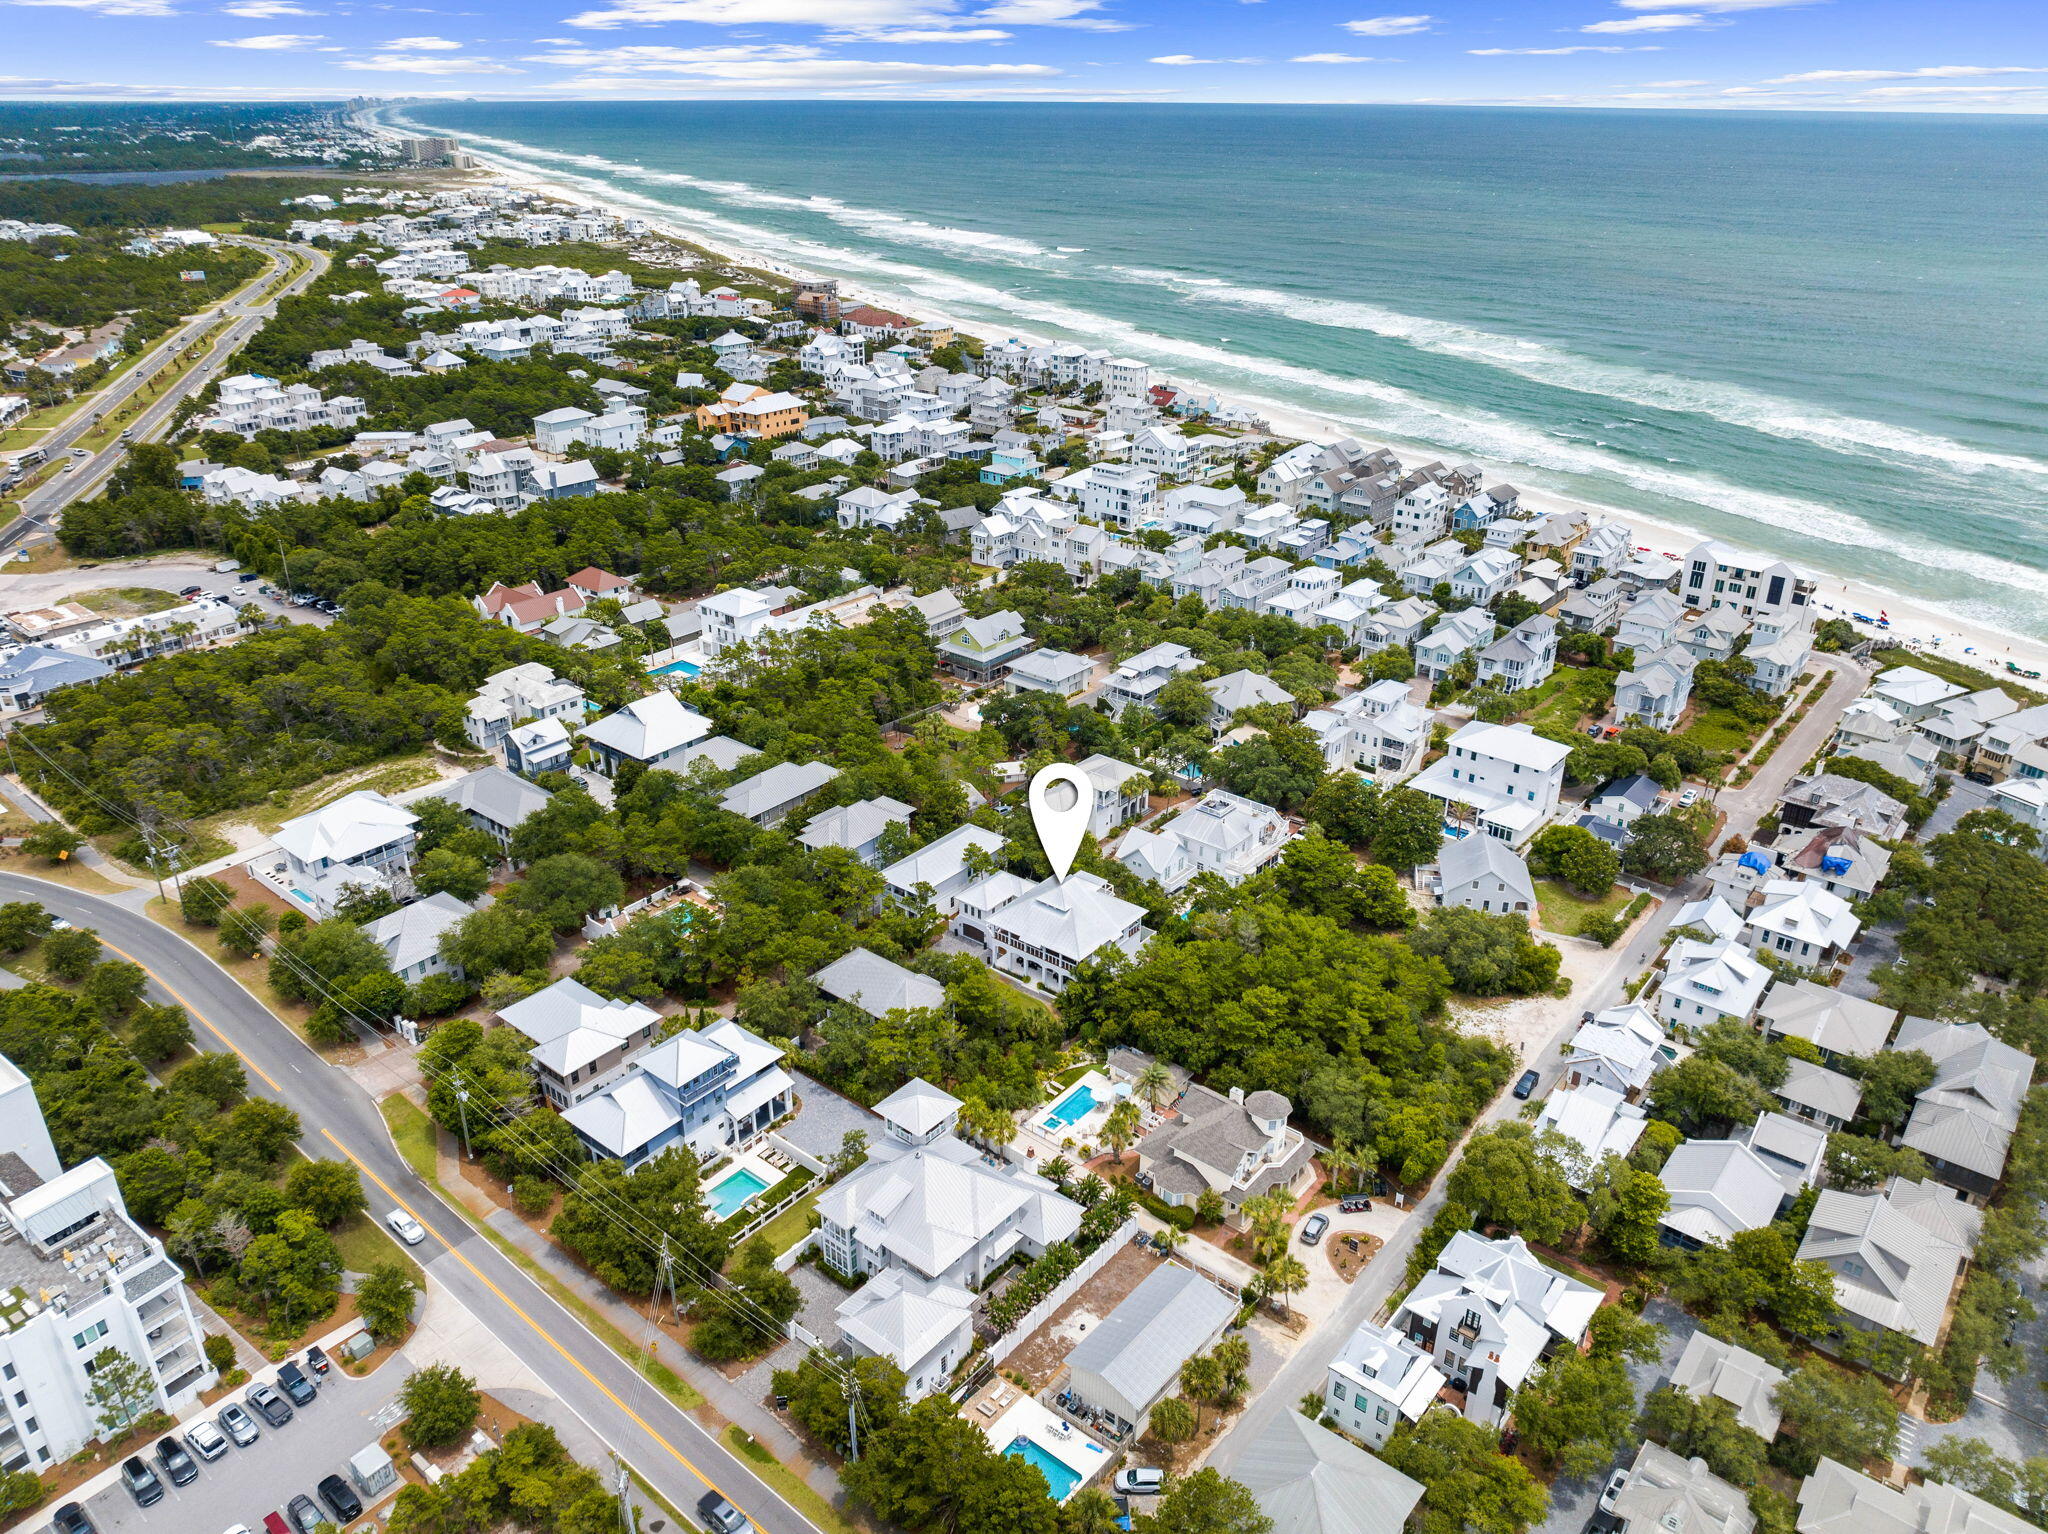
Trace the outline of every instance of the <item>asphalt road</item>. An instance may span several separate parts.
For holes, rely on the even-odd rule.
[[[392,1144],[376,1106],[349,1076],[330,1067],[198,948],[148,918],[96,897],[24,876],[0,873],[0,899],[34,901],[75,924],[96,928],[106,944],[148,971],[162,995],[187,1007],[200,1038],[234,1050],[248,1067],[252,1091],[289,1104],[301,1117],[304,1144],[313,1155],[348,1158],[362,1171],[374,1215],[402,1205],[427,1227],[429,1240],[412,1254],[540,1378],[551,1391],[671,1503],[689,1514],[709,1486],[726,1496],[764,1534],[815,1534],[814,1526],[526,1275],[414,1174]]]
[[[139,394],[161,370],[171,365],[197,336],[224,318],[230,321],[211,346],[204,358],[129,422],[135,440],[151,440],[160,434],[180,404],[206,387],[275,312],[277,300],[303,290],[326,271],[330,263],[327,254],[307,245],[289,247],[311,264],[283,287],[274,287],[275,278],[288,268],[284,244],[247,237],[227,237],[229,241],[262,251],[271,258],[271,270],[239,294],[193,318],[156,344],[140,363],[74,413],[65,424],[46,435],[41,442],[51,460],[68,457],[73,444],[93,430],[96,422]],[[19,499],[22,514],[0,533],[0,550],[48,527],[63,507],[96,491],[121,460],[126,447],[117,439]]]

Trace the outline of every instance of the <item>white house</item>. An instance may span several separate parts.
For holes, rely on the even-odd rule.
[[[674,694],[661,691],[633,701],[585,728],[581,739],[592,750],[594,770],[613,778],[624,764],[632,761],[650,769],[685,770],[692,749],[713,733],[712,721],[686,708]]]
[[[720,808],[765,827],[775,826],[840,775],[840,770],[818,760],[801,763],[786,762],[774,764],[728,787],[719,800]]]
[[[1671,1152],[1659,1174],[1670,1196],[1670,1207],[1661,1220],[1663,1244],[1688,1249],[1724,1244],[1737,1233],[1766,1226],[1778,1215],[1786,1194],[1777,1169],[1743,1139],[1686,1141]]]
[[[1470,607],[1448,615],[1413,647],[1417,670],[1433,681],[1441,681],[1450,675],[1462,661],[1484,647],[1490,646],[1496,627],[1491,615],[1481,608]]]
[[[486,678],[472,698],[465,713],[465,733],[473,743],[485,751],[501,751],[512,728],[527,721],[557,719],[575,722],[583,717],[584,693],[576,684],[559,679],[551,669],[539,662],[528,662],[501,670]]]
[[[373,790],[356,790],[312,812],[283,823],[273,840],[284,861],[273,872],[319,920],[332,916],[349,889],[395,890],[410,872],[417,820],[413,813]]]
[[[1160,643],[1132,656],[1114,669],[1101,691],[1100,700],[1107,705],[1112,717],[1121,718],[1123,711],[1132,706],[1155,707],[1158,694],[1173,677],[1199,668],[1202,662],[1194,652],[1178,644]]]
[[[1570,747],[1537,735],[1526,725],[1503,726],[1474,721],[1463,726],[1450,740],[1448,752],[1412,780],[1411,787],[1443,802],[1451,818],[1473,821],[1485,833],[1519,847],[1556,812]]]
[[[1674,1058],[1662,1023],[1640,1003],[1632,1002],[1604,1010],[1582,1023],[1567,1046],[1561,1070],[1561,1081],[1566,1086],[1601,1085],[1629,1098],[1641,1095],[1655,1073]]]
[[[542,1095],[559,1110],[575,1104],[615,1079],[624,1069],[629,1057],[652,1042],[662,1018],[643,1004],[604,997],[568,976],[530,995],[499,1010],[499,1020],[531,1041],[529,1055]]]
[[[472,906],[445,891],[420,898],[363,927],[364,932],[384,950],[386,961],[393,974],[410,986],[433,974],[451,974],[461,979],[461,967],[448,961],[442,954],[442,943],[449,932],[473,911]]]
[[[887,796],[878,797],[821,811],[811,819],[797,840],[812,851],[835,846],[847,849],[866,867],[879,867],[881,860],[880,839],[889,825],[909,825],[913,807]]]
[[[1368,1320],[1361,1323],[1326,1367],[1325,1410],[1345,1431],[1375,1450],[1381,1449],[1401,1421],[1416,1422],[1435,1400],[1446,1380],[1431,1356],[1393,1327]]]
[[[1672,943],[1666,955],[1665,972],[1656,997],[1657,1015],[1668,1025],[1700,1029],[1724,1017],[1746,1021],[1753,1015],[1772,976],[1741,944],[1731,939],[1706,944],[1683,936]]]
[[[1637,656],[1635,664],[1617,677],[1614,707],[1616,722],[1639,721],[1656,729],[1668,731],[1675,727],[1690,698],[1694,672],[1694,658],[1685,650],[1673,644]]]
[[[1091,1327],[1067,1356],[1067,1392],[1099,1416],[1097,1420],[1116,1436],[1135,1436],[1146,1427],[1152,1407],[1178,1387],[1180,1371],[1189,1359],[1211,1348],[1236,1316],[1238,1296],[1193,1267],[1171,1264],[1156,1267],[1096,1325]]]
[[[1509,692],[1540,686],[1554,671],[1557,647],[1557,623],[1549,615],[1539,615],[1526,620],[1480,651],[1477,660],[1478,682],[1496,684]]]
[[[1808,968],[1825,968],[1854,941],[1861,926],[1845,900],[1814,881],[1778,877],[1763,884],[1760,902],[1745,914],[1745,940],[1755,951],[1772,953],[1789,963]]]
[[[1135,828],[1122,835],[1115,854],[1117,862],[1175,894],[1181,891],[1199,874],[1210,873],[1233,887],[1278,863],[1292,835],[1287,819],[1271,807],[1216,788],[1183,809],[1171,822],[1156,830]]]
[[[1195,1083],[1180,1098],[1177,1116],[1160,1124],[1137,1145],[1140,1174],[1151,1177],[1153,1191],[1171,1207],[1192,1207],[1205,1191],[1217,1193],[1224,1205],[1227,1219],[1242,1227],[1245,1201],[1276,1190],[1299,1194],[1312,1181],[1314,1146],[1288,1124],[1292,1105],[1284,1095],[1266,1089],[1247,1094],[1235,1087],[1226,1095]]]
[[[1816,1202],[1795,1257],[1823,1264],[1833,1274],[1835,1298],[1843,1320],[1866,1330],[1892,1330],[1929,1347],[1940,1342],[1957,1280],[1981,1233],[1983,1212],[1932,1180],[1913,1182],[1895,1178],[1883,1191],[1863,1193],[1824,1188]]]
[[[1063,881],[1053,877],[1028,887],[986,915],[984,946],[992,966],[1057,992],[1081,963],[1107,947],[1135,956],[1152,935],[1143,925],[1144,909],[1115,895],[1106,881],[1093,874],[1077,871]]]
[[[592,1156],[619,1159],[630,1171],[674,1147],[686,1147],[706,1162],[751,1144],[791,1110],[796,1084],[781,1065],[782,1050],[727,1018],[700,1030],[679,1032],[645,1049],[629,1063],[628,1071],[562,1113]]]
[[[1516,913],[1533,916],[1537,909],[1534,887],[1523,859],[1503,840],[1494,836],[1470,835],[1446,842],[1439,855],[1434,888],[1440,906],[1453,906],[1494,914]]]
[[[945,918],[954,915],[956,897],[981,877],[969,867],[970,848],[992,859],[1000,856],[1005,842],[1001,835],[978,826],[962,825],[880,871],[886,899],[904,907],[915,903],[920,897],[929,898],[938,914]]]
[[[1588,1187],[1606,1155],[1628,1156],[1646,1128],[1646,1110],[1606,1085],[1591,1084],[1556,1090],[1545,1101],[1535,1124],[1538,1132],[1553,1132],[1574,1148],[1559,1158],[1572,1187],[1582,1190]]]
[[[1511,1395],[1554,1349],[1578,1345],[1603,1297],[1602,1292],[1543,1265],[1517,1235],[1490,1241],[1470,1231],[1460,1231],[1439,1253],[1434,1268],[1407,1293],[1391,1324],[1437,1361],[1454,1388],[1464,1392],[1463,1416],[1488,1427],[1498,1423],[1506,1413]]]
[[[1145,769],[1099,753],[1094,753],[1077,763],[1078,769],[1094,786],[1094,799],[1087,830],[1101,840],[1120,825],[1145,814],[1149,801],[1150,773]]]
[[[958,1284],[926,1278],[908,1267],[889,1267],[877,1272],[836,1308],[835,1317],[840,1335],[855,1357],[886,1357],[903,1373],[905,1398],[914,1401],[945,1387],[960,1362],[973,1350],[976,1296]]]

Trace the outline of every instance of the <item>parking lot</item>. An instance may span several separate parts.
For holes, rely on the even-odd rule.
[[[264,1514],[283,1511],[293,1495],[317,1497],[316,1484],[328,1474],[346,1475],[347,1459],[381,1437],[401,1416],[397,1395],[407,1370],[388,1364],[368,1379],[353,1379],[337,1368],[318,1380],[319,1398],[278,1429],[257,1418],[262,1436],[246,1448],[229,1447],[222,1457],[210,1463],[198,1460],[198,1479],[183,1487],[173,1486],[155,1461],[152,1441],[138,1450],[164,1483],[165,1497],[149,1509],[140,1509],[118,1480],[86,1500],[84,1507],[99,1534],[217,1534],[239,1523],[261,1534]],[[228,1400],[245,1401],[246,1386],[199,1415],[211,1417]],[[321,1518],[332,1518],[323,1504]]]

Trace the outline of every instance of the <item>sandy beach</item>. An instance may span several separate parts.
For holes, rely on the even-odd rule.
[[[1900,646],[1954,659],[2006,678],[2006,662],[2048,674],[2048,642],[1959,618],[1875,584],[1853,581],[1809,567],[1817,581],[1817,618],[1851,618],[1854,613],[1889,617],[1888,629],[1858,623],[1859,631]],[[576,178],[556,178],[502,160],[486,151],[472,151],[493,180],[643,221],[654,232],[712,252],[719,259],[788,278],[835,275],[797,267],[772,251],[734,248],[729,242],[706,237],[656,201],[596,191]],[[1527,488],[1514,463],[1477,459],[1490,478],[1522,484],[1524,503],[1544,511],[1576,510],[1630,527],[1638,546],[1679,555],[1702,540],[1700,532],[1634,512]],[[843,279],[840,287],[846,295],[958,328],[968,334],[980,334],[987,326],[945,314],[925,299]],[[1355,434],[1333,421],[1273,407],[1270,401],[1249,401],[1280,437],[1318,442]],[[1031,342],[1048,339],[1012,325],[1007,331]],[[1463,461],[1474,458],[1469,453],[1444,451],[1435,456]],[[1775,557],[1758,555],[1759,564]],[[1164,368],[1154,374],[1171,378]]]

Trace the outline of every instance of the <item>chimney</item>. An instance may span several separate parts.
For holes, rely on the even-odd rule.
[[[1234,1086],[1228,1092],[1230,1102],[1241,1106],[1245,1100],[1245,1095],[1242,1087]]]

